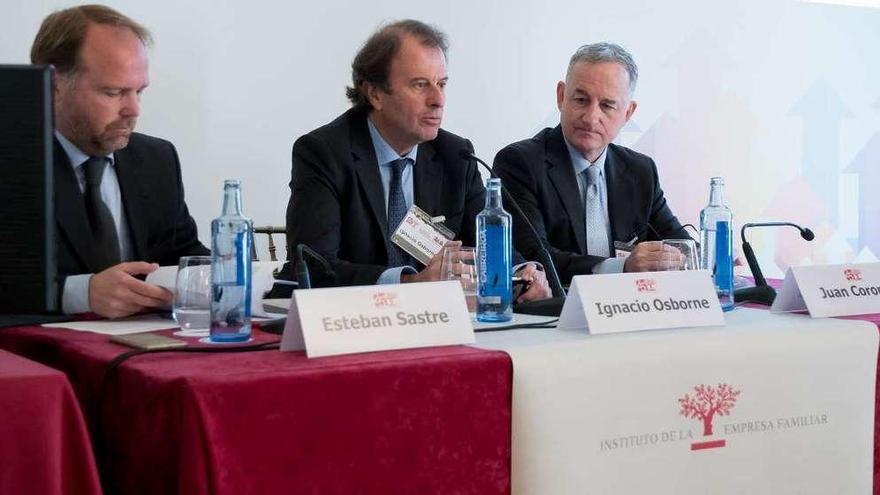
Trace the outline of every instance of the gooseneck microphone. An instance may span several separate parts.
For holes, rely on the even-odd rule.
[[[312,275],[306,257],[318,262],[322,270],[322,274],[327,280],[331,286],[336,284],[336,274],[328,261],[316,251],[305,244],[301,243],[297,245],[295,252],[295,274],[300,289],[308,289],[312,288]]]
[[[793,227],[799,230],[802,238],[807,241],[812,241],[815,237],[814,233],[808,228],[805,228],[790,222],[765,222],[761,223],[745,223],[741,229],[741,236],[743,253],[746,259],[753,276],[755,282],[755,286],[736,290],[734,292],[734,301],[739,302],[748,301],[770,306],[776,298],[776,291],[768,285],[763,275],[757,259],[750,244],[746,239],[745,234],[746,229],[750,228],[769,227],[788,226]]]
[[[516,201],[502,183],[501,188],[503,195],[516,212],[524,221],[528,229],[538,242],[539,250],[539,260],[545,268],[545,272],[554,298],[564,298],[566,294],[551,256],[543,240],[528,218],[524,213]],[[483,166],[489,173],[492,178],[498,178],[497,174],[482,160],[467,149],[460,149],[459,156],[464,159],[473,161]]]

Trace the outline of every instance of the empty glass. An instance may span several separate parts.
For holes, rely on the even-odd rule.
[[[662,241],[664,245],[670,246],[676,249],[681,255],[679,259],[671,259],[666,266],[665,270],[695,270],[700,269],[699,263],[699,259],[695,241],[691,239],[667,239]]]
[[[468,311],[473,313],[476,309],[476,278],[475,249],[472,247],[453,247],[449,248],[445,248],[441,264],[441,280],[458,280],[461,284],[465,295]]]
[[[181,333],[193,331],[206,331],[210,326],[211,263],[211,256],[185,256],[180,258],[175,288],[175,294],[173,308],[173,316],[182,329]]]

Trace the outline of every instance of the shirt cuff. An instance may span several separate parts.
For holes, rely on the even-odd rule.
[[[389,284],[399,284],[401,281],[401,275],[404,273],[418,273],[413,267],[407,266],[402,266],[400,267],[395,267],[387,269],[381,274],[376,283],[380,285]]]
[[[93,274],[81,274],[66,277],[62,295],[62,309],[65,314],[70,314],[85,313],[90,311],[89,300],[89,288],[90,280]]]
[[[534,264],[539,271],[544,271],[544,267],[541,263],[534,261],[529,261],[522,263],[518,264],[512,267],[512,273],[515,274],[520,270],[525,268],[528,264]]]
[[[598,264],[594,265],[592,273],[595,274],[599,274],[622,273],[624,270],[624,265],[627,258],[621,257],[617,257],[613,258],[608,258]]]

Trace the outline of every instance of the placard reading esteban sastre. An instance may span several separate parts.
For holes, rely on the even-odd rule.
[[[308,357],[405,348],[474,343],[474,336],[461,285],[456,281],[437,282],[403,285],[382,285],[304,290],[294,292],[282,342],[281,351],[306,349]]]
[[[708,271],[687,271],[653,272],[579,276],[573,279],[570,292],[563,308],[558,327],[562,329],[586,329],[593,334],[680,327],[722,325],[724,321]]]

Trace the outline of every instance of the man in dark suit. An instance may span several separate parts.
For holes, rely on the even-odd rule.
[[[31,49],[32,63],[55,65],[54,94],[55,116],[55,199],[57,224],[59,285],[62,289],[62,308],[66,314],[90,311],[108,317],[121,317],[147,309],[166,307],[172,302],[169,291],[143,282],[135,277],[153,272],[159,264],[176,265],[181,255],[209,254],[197,238],[196,226],[185,204],[178,155],[170,142],[133,132],[140,109],[140,93],[149,85],[146,46],[150,40],[149,32],[131,19],[105,6],[92,5],[71,8],[53,13],[44,20]]]
[[[564,284],[579,274],[658,270],[682,262],[678,251],[657,241],[668,238],[690,238],[670,210],[660,187],[656,166],[650,158],[627,148],[610,143],[637,108],[632,96],[638,77],[637,68],[631,56],[619,46],[608,43],[581,46],[571,59],[565,81],[557,84],[557,101],[561,116],[559,127],[544,129],[532,138],[511,144],[496,154],[494,169],[547,244]],[[514,216],[514,245],[527,257],[537,255],[538,241],[523,226],[523,219]],[[655,241],[637,243],[628,258],[615,258],[614,240],[632,244],[642,240]]]
[[[299,138],[294,145],[290,200],[287,213],[288,246],[303,243],[318,251],[332,263],[340,285],[430,281],[440,279],[440,255],[436,256],[418,273],[412,266],[417,263],[390,240],[389,235],[399,224],[405,212],[413,203],[432,216],[446,216],[445,223],[460,243],[475,245],[475,217],[484,208],[485,192],[476,164],[459,156],[461,150],[473,151],[470,141],[440,129],[445,99],[444,89],[447,81],[445,36],[433,27],[409,19],[382,27],[364,45],[353,62],[353,86],[346,92],[354,107],[332,122]],[[532,264],[526,264],[519,274],[532,285],[519,299],[526,300],[547,297],[549,292],[544,275]]]

